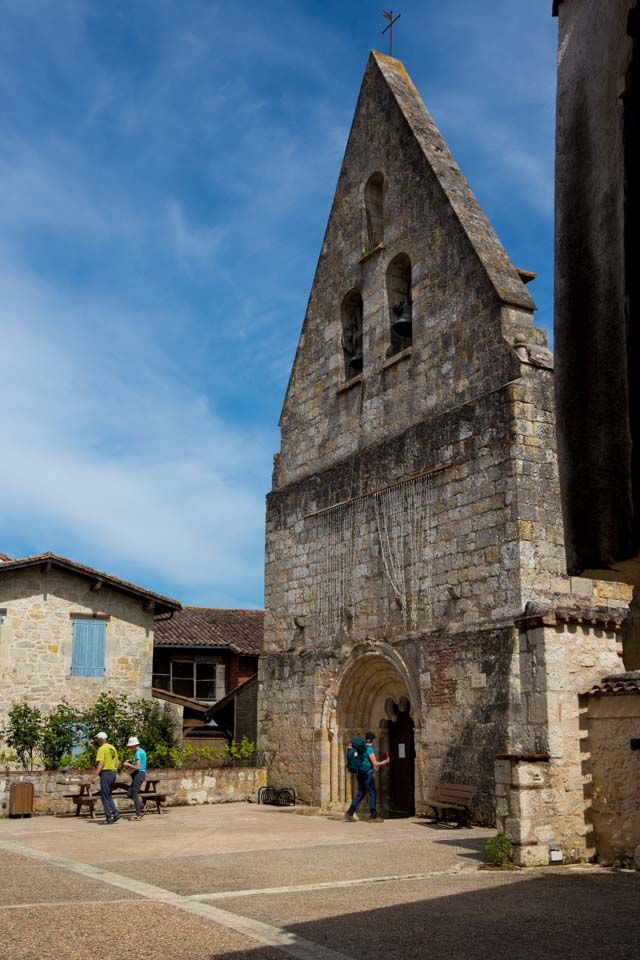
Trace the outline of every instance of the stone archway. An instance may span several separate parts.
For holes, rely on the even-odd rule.
[[[351,777],[346,769],[345,750],[349,738],[373,730],[378,738],[377,751],[379,756],[389,749],[389,725],[393,718],[391,704],[402,704],[404,709],[410,709],[417,732],[420,714],[419,692],[403,661],[393,649],[383,643],[362,652],[355,653],[345,667],[335,689],[327,696],[323,718],[324,749],[321,764],[321,805],[331,809],[345,808],[351,798]],[[388,772],[387,767],[381,773],[382,814],[386,812],[386,799],[389,795]]]

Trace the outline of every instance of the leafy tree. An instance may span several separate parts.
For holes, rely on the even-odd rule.
[[[24,770],[33,770],[34,755],[40,746],[42,741],[43,721],[41,712],[27,703],[14,703],[8,714],[8,724],[3,732],[8,746],[14,750]]]
[[[103,731],[107,733],[110,741],[121,754],[125,751],[128,737],[132,735],[135,724],[132,714],[130,701],[126,695],[112,695],[108,693],[102,693],[91,707],[84,711],[81,718],[85,729],[86,743],[87,749],[95,753],[97,747],[95,738],[98,732]]]
[[[74,747],[82,737],[82,726],[79,726],[79,720],[78,711],[69,705],[66,701],[62,701],[48,717],[44,718],[40,748],[42,758],[47,769],[56,769],[60,767],[62,759],[66,754],[71,754]]]

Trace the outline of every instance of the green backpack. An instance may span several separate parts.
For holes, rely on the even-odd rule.
[[[356,737],[351,739],[351,747],[347,752],[347,768],[349,772],[357,775],[371,772],[371,764],[369,760],[365,741],[362,738]]]

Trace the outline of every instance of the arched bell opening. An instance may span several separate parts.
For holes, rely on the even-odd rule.
[[[382,768],[377,775],[380,812],[384,815],[411,816],[414,811],[415,774],[414,770],[415,754],[413,739],[412,695],[418,715],[417,695],[404,669],[389,656],[379,653],[368,653],[359,657],[347,668],[325,718],[327,734],[322,795],[322,803],[335,809],[347,806],[353,794],[352,776],[346,770],[346,745],[353,736],[364,736],[368,730],[376,734],[376,754],[380,760],[387,751],[391,754],[391,764]],[[399,718],[404,716],[406,720],[399,723]],[[407,737],[410,729],[411,740]]]
[[[409,256],[402,252],[392,260],[387,270],[386,282],[390,323],[390,344],[387,352],[388,356],[392,356],[412,345],[413,335],[412,265]]]
[[[344,366],[344,376],[347,381],[361,373],[363,369],[363,299],[358,289],[352,289],[345,296],[342,302],[341,309],[342,343]]]

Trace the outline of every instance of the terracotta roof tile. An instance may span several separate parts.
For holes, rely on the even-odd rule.
[[[586,691],[585,695],[601,696],[602,695],[617,694],[640,693],[640,671],[633,671],[617,675],[605,677],[600,683],[593,686],[590,690]]]
[[[13,558],[8,555],[4,553],[0,552],[0,562],[7,562],[13,560]]]
[[[198,607],[185,607],[168,619],[157,619],[155,627],[155,646],[227,648],[238,654],[257,656],[261,652],[264,632],[264,610],[225,609]]]

